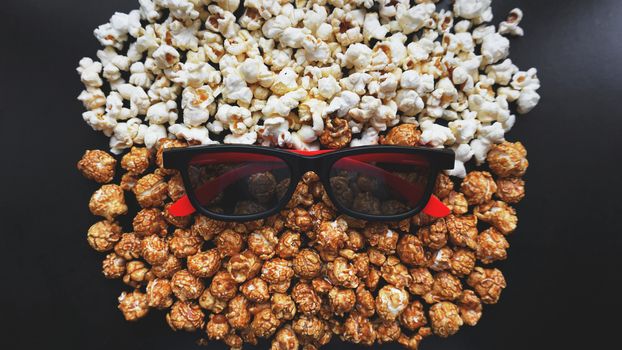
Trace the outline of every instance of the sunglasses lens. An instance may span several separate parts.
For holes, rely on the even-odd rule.
[[[287,191],[291,178],[291,172],[289,166],[282,160],[276,157],[250,153],[231,153],[222,153],[204,154],[192,158],[188,167],[191,189],[202,206],[209,211],[230,216],[238,216],[260,214],[271,210],[276,207]]]
[[[388,216],[404,214],[413,210],[422,202],[429,184],[431,171],[429,162],[420,155],[416,155],[393,153],[374,153],[345,157],[340,159],[333,164],[330,173],[330,184],[333,195],[340,205],[354,212],[372,216]]]

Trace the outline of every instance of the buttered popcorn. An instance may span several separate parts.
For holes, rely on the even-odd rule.
[[[520,26],[524,13],[514,8],[497,27],[493,25],[492,0],[457,0],[447,9],[433,1],[379,1],[376,8],[374,1],[334,2],[256,0],[248,1],[170,0],[142,0],[139,9],[126,14],[116,13],[107,24],[99,26],[93,34],[105,48],[97,52],[97,60],[83,57],[77,69],[85,88],[78,98],[86,109],[83,118],[93,128],[109,135],[111,151],[118,153],[139,144],[151,148],[163,137],[182,139],[194,144],[237,143],[309,150],[378,144],[385,133],[398,124],[412,125],[422,132],[418,145],[453,148],[457,155],[455,168],[447,173],[461,178],[466,175],[464,164],[474,158],[478,164],[485,162],[488,151],[501,142],[516,120],[511,104],[520,114],[529,112],[538,104],[540,83],[535,67],[523,72],[511,62],[509,36],[524,36],[524,30]]]
[[[427,336],[451,337],[463,326],[476,326],[486,306],[497,302],[507,282],[496,264],[512,255],[509,243],[519,223],[514,205],[525,197],[526,150],[520,142],[508,143],[504,137],[517,120],[513,112],[527,113],[539,103],[537,69],[521,70],[510,59],[510,36],[523,36],[521,9],[514,9],[497,28],[492,22],[491,0],[456,0],[446,9],[436,0],[359,1],[215,0],[139,0],[140,8],[127,14],[117,13],[94,33],[104,48],[97,52],[97,59],[83,58],[77,70],[85,88],[78,98],[87,110],[82,117],[92,127],[110,137],[110,149],[118,158],[101,151],[88,151],[77,167],[86,177],[101,184],[90,200],[90,209],[97,217],[86,235],[90,247],[103,254],[102,272],[106,278],[124,280],[126,289],[119,298],[119,308],[128,321],[146,317],[150,308],[164,310],[171,329],[203,333],[201,343],[221,341],[234,350],[267,338],[273,349],[317,349],[335,339],[366,345],[394,342],[415,350]],[[306,173],[285,209],[269,218],[246,223],[219,222],[198,214],[175,218],[166,210],[185,193],[179,172],[162,167],[162,151],[166,148],[219,143],[251,144],[302,150],[333,149],[380,144],[454,149],[456,155],[455,168],[438,177],[434,192],[452,212],[440,220],[423,214],[395,223],[367,223],[337,213],[316,174]],[[357,207],[385,213],[395,209],[359,192],[376,185],[373,178],[359,177],[353,184],[342,177],[340,196]],[[270,172],[255,175],[247,181],[254,200],[237,203],[241,213],[284,191],[288,184],[278,183]],[[131,227],[123,227],[123,214],[132,214]],[[471,171],[471,162],[490,168]],[[124,170],[116,181],[117,163]]]

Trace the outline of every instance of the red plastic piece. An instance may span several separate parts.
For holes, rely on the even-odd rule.
[[[447,206],[434,195],[432,195],[429,200],[427,204],[422,211],[424,213],[431,216],[439,218],[445,217],[449,215],[451,211]]]

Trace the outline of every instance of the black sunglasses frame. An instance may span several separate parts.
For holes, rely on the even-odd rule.
[[[329,197],[338,211],[351,217],[368,221],[398,221],[414,215],[423,209],[431,197],[438,173],[442,170],[453,168],[455,155],[452,149],[440,149],[420,147],[394,146],[364,146],[342,149],[316,155],[304,155],[282,149],[251,145],[206,145],[167,149],[163,153],[164,168],[180,171],[186,190],[186,194],[196,211],[215,220],[244,222],[267,218],[281,211],[288,204],[297,185],[307,171],[313,171],[318,175]],[[247,215],[226,215],[210,211],[203,207],[193,191],[189,191],[192,187],[188,170],[189,164],[192,158],[200,154],[223,153],[229,152],[245,153],[272,156],[283,160],[289,168],[291,178],[288,190],[275,207],[263,212]],[[353,211],[341,205],[334,194],[330,185],[329,176],[332,167],[335,162],[344,157],[371,153],[398,153],[423,155],[429,162],[430,168],[429,177],[423,197],[411,211],[396,215],[371,215]]]

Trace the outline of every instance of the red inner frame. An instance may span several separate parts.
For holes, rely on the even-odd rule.
[[[276,165],[262,164],[244,166],[233,170],[222,176],[207,182],[194,192],[203,203],[208,203],[216,196],[211,190],[213,186],[224,188],[243,177],[253,173],[266,171],[284,166],[285,162],[277,157],[266,155],[237,152],[228,152],[223,154],[213,153],[201,155],[194,157],[190,164],[229,163],[244,162],[249,160],[268,163],[283,163]],[[335,162],[351,168],[358,168],[376,176],[384,178],[391,187],[410,189],[403,193],[408,200],[414,203],[418,203],[422,195],[420,187],[382,169],[366,163],[364,161],[379,161],[376,154],[363,154],[343,158]],[[433,217],[443,217],[449,215],[450,211],[438,198],[432,195],[422,212]],[[173,204],[169,209],[169,213],[174,216],[188,216],[196,211],[188,197],[184,196]],[[394,163],[427,165],[427,161],[423,159],[419,161],[405,160],[402,155],[382,154],[382,161]],[[329,153],[333,150],[304,151],[294,150],[287,151],[305,156],[314,156]]]

